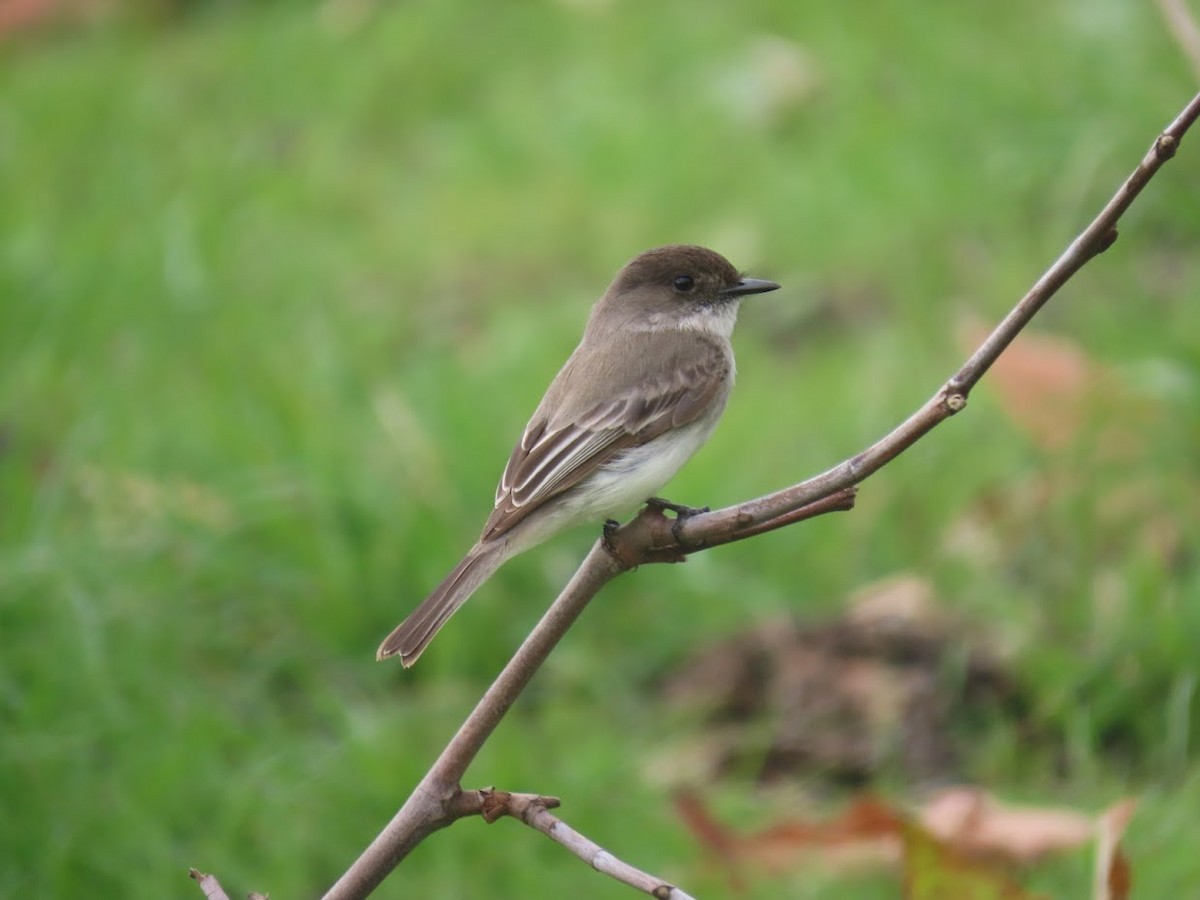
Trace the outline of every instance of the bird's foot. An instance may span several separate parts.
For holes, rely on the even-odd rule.
[[[673,512],[678,516],[686,518],[690,516],[711,511],[709,507],[692,507],[672,502],[659,497],[650,497],[645,502],[648,507],[660,510],[669,510]]]
[[[613,556],[617,556],[616,549],[612,541],[612,537],[620,527],[620,522],[610,518],[604,522],[602,530],[602,540],[604,548]]]
[[[660,511],[669,510],[676,514],[671,527],[672,534],[678,544],[684,544],[685,542],[679,530],[687,519],[693,516],[711,511],[708,506],[700,507],[693,507],[674,503],[658,497],[652,497],[646,500],[646,506]]]

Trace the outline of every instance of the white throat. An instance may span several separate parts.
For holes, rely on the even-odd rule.
[[[695,305],[684,315],[656,313],[649,317],[645,330],[654,331],[676,328],[694,331],[722,338],[727,340],[731,338],[736,322],[740,302],[733,300],[710,305]]]

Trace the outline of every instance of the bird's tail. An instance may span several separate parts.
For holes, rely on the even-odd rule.
[[[412,666],[433,638],[450,617],[474,592],[512,553],[506,553],[506,542],[499,541],[492,543],[477,543],[430,595],[386,638],[377,651],[377,659],[382,660],[399,654],[404,667]]]

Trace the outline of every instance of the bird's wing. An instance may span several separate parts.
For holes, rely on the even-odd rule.
[[[605,397],[581,409],[581,415],[554,415],[554,404],[543,401],[511,455],[496,492],[495,507],[484,528],[481,541],[489,541],[504,534],[547,501],[573,487],[625,449],[645,444],[671,429],[681,427],[699,419],[726,385],[732,369],[730,358],[720,346],[704,344],[705,351],[675,365],[662,366],[662,375],[655,380],[611,386]],[[558,381],[572,381],[577,386],[605,384],[596,374],[572,370],[569,362],[546,396],[561,396],[573,386]]]

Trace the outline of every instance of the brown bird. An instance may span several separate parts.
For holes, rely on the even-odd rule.
[[[378,659],[399,655],[404,666],[412,665],[445,622],[502,563],[569,527],[586,522],[602,522],[651,498],[708,439],[725,407],[734,380],[735,362],[730,341],[741,297],[778,289],[774,282],[743,277],[722,255],[701,247],[679,245],[650,250],[634,258],[619,273],[592,310],[581,341],[549,387],[510,456],[495,495],[495,505],[478,541],[421,605],[390,634],[377,651]]]

